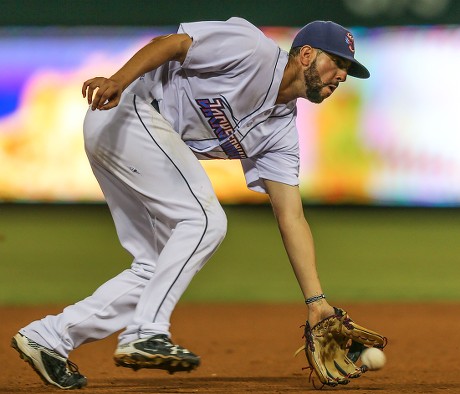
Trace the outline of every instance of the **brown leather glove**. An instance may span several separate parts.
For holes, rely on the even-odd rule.
[[[321,321],[313,327],[306,322],[304,336],[306,343],[296,353],[296,355],[304,349],[310,367],[317,376],[323,385],[335,386],[339,384],[345,384],[349,383],[350,379],[359,377],[367,369],[355,365],[362,351],[367,347],[376,347],[382,349],[386,346],[387,340],[384,336],[358,325],[350,318],[346,312],[338,308],[334,308],[336,313]]]

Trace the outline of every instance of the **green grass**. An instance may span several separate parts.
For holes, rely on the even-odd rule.
[[[415,209],[316,207],[306,207],[306,214],[315,238],[318,266],[324,289],[330,299],[344,301],[460,301],[460,242],[460,209]],[[51,303],[58,304],[74,302],[90,294],[103,282],[129,266],[131,258],[119,245],[110,215],[105,205],[8,205],[0,205],[0,304],[34,304]],[[184,295],[183,301],[229,302],[236,301],[288,302],[301,300],[301,294],[284,251],[271,210],[266,206],[225,206],[229,221],[227,238],[209,262],[198,274]]]
[[[365,209],[363,210],[341,211],[327,210],[312,216],[312,227],[316,234],[319,270],[328,292],[336,298],[355,300],[460,300],[460,264],[460,246],[458,239],[460,232],[459,210],[390,209]]]

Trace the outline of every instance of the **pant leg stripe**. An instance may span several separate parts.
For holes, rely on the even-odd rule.
[[[134,94],[133,102],[134,108],[137,115],[140,121],[144,128],[147,132],[152,140],[155,144],[163,153],[180,174],[190,192],[200,207],[205,217],[205,221],[206,221],[204,230],[195,248],[191,254],[184,263],[176,277],[164,296],[155,314],[153,322],[155,322],[159,312],[169,293],[192,257],[195,253],[202,241],[207,230],[208,224],[208,217],[205,210],[202,205],[198,198],[194,193],[190,185],[184,175],[168,154],[164,150],[155,139],[143,121],[137,109],[136,100],[137,96]]]

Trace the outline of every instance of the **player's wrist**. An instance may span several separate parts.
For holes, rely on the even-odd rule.
[[[320,293],[322,294],[317,294],[312,296],[305,299],[305,303],[308,305],[321,301],[324,299],[326,299],[326,297],[324,293]]]

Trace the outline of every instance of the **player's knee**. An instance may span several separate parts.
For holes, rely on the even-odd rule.
[[[221,243],[224,238],[225,238],[227,230],[227,218],[225,213],[221,207],[210,214],[208,214],[208,230],[213,239],[217,245]]]

